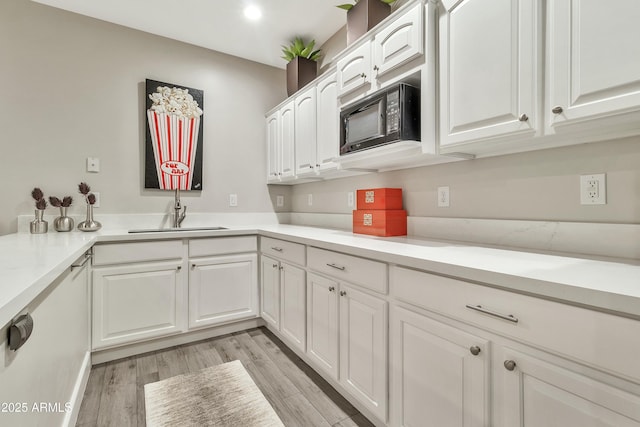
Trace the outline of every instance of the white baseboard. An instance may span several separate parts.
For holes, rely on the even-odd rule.
[[[254,319],[245,320],[219,326],[171,336],[133,344],[103,350],[95,351],[91,356],[92,364],[95,365],[111,361],[162,349],[198,341],[253,328],[264,325],[264,321],[260,318],[252,318]]]
[[[84,358],[79,372],[69,401],[71,404],[71,411],[66,413],[62,425],[64,426],[71,427],[75,426],[78,418],[81,405],[88,381],[91,369],[91,355],[90,351],[87,351]]]

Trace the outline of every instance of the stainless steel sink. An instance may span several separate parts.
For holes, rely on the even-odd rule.
[[[128,233],[146,233],[167,232],[171,232],[192,231],[207,231],[224,230],[228,229],[224,227],[190,227],[192,228],[186,227],[188,228],[169,228],[147,229],[139,229],[129,230]]]

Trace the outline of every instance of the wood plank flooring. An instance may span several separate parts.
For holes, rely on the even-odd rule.
[[[369,427],[374,426],[334,389],[266,328],[257,328],[220,337],[105,363],[92,368],[78,418],[77,427],[95,426],[140,427],[145,426],[144,385],[178,375],[196,372],[201,369],[239,359],[285,425],[293,427]]]

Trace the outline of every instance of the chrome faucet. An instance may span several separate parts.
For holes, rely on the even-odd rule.
[[[176,188],[175,193],[174,209],[173,222],[173,228],[180,228],[181,224],[185,218],[186,212],[187,207],[181,205],[180,198],[180,190]]]

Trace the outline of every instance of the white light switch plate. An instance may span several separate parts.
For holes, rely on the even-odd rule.
[[[87,172],[91,172],[96,173],[100,171],[100,159],[96,157],[87,157]]]
[[[229,206],[231,207],[235,207],[238,205],[238,201],[237,194],[229,194]]]

